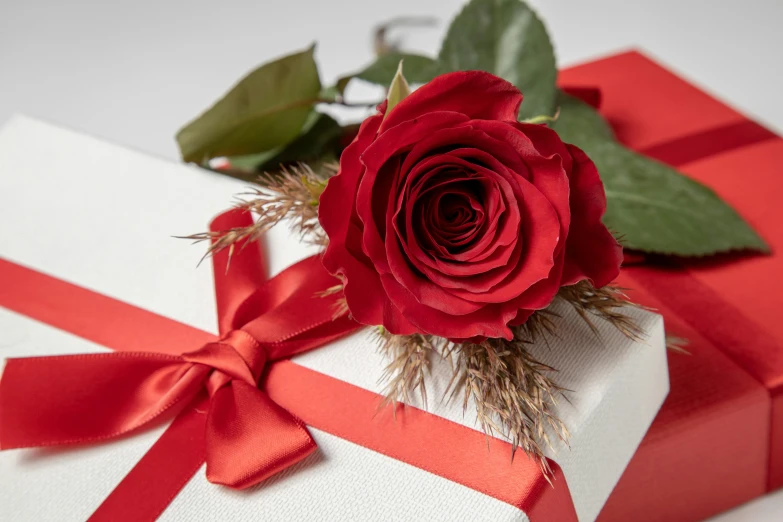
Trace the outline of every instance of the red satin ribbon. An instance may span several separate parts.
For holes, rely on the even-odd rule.
[[[640,151],[643,154],[676,167],[680,166],[716,155],[777,138],[777,135],[764,127],[750,120],[744,120],[675,139],[649,147]]]
[[[601,104],[602,98],[601,90],[597,88],[593,87],[565,86],[560,88],[569,95],[577,98],[596,109],[599,109]]]
[[[562,470],[551,460],[555,487],[549,485],[535,463],[521,455],[509,463],[510,444],[412,407],[378,416],[379,395],[285,361],[274,363],[264,378],[265,402],[269,398],[311,426],[506,502],[524,511],[533,522],[548,520],[576,522],[576,514]],[[210,334],[82,288],[0,259],[0,305],[42,322],[113,349],[120,356],[132,356],[143,348],[153,353],[153,365],[165,360],[191,366],[216,363],[212,358],[215,347],[195,355],[173,356],[191,346],[212,346],[217,342]],[[297,295],[314,295],[295,291],[300,284],[319,285],[314,281],[324,269],[302,262],[263,284],[260,253],[247,247],[232,259],[231,270],[227,271],[223,255],[215,258],[215,277],[222,332],[245,328],[245,314],[264,313],[270,330],[254,333],[271,358],[282,357],[281,345],[298,352],[339,337],[356,325],[347,320],[331,321],[331,301],[321,299],[298,302]],[[113,521],[153,520],[164,510],[206,459],[207,408],[215,409],[214,395],[227,386],[242,386],[247,376],[237,357],[232,355],[220,364],[223,370],[211,370],[203,390],[186,406],[157,441],[93,514],[90,520]],[[27,381],[10,384],[5,373],[0,383],[0,419],[12,418],[4,406],[12,397],[40,387]],[[242,483],[245,478],[231,469],[220,469],[220,459],[234,463],[247,457],[222,446],[214,456],[218,469]],[[213,224],[215,230],[243,225],[234,221],[236,215],[228,215]],[[42,403],[62,392],[43,390]],[[269,439],[257,440],[253,452],[263,449]],[[269,338],[285,338],[280,344],[270,343]],[[288,322],[279,331],[277,321]],[[110,357],[115,354],[101,354],[97,357]],[[61,358],[34,358],[30,361]],[[214,398],[206,396],[210,387]],[[297,447],[290,450],[296,457]]]
[[[336,284],[315,256],[294,265],[269,281],[264,282],[260,249],[240,248],[242,253],[233,257],[231,270],[227,270],[228,255],[223,251],[214,256],[220,337],[178,356],[152,351],[9,359],[0,382],[0,449],[88,443],[120,437],[170,417],[208,394],[204,444],[208,481],[240,489],[247,488],[292,465],[313,452],[316,446],[302,422],[271,400],[257,385],[267,362],[278,360],[329,342],[359,327],[347,318],[332,320],[335,297],[317,297],[318,293]],[[250,224],[251,216],[234,210],[220,216],[211,226],[219,230]]]

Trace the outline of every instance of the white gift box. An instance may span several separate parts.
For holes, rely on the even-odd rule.
[[[195,168],[154,158],[28,118],[15,117],[0,134],[0,257],[206,331],[217,331],[212,271],[207,263],[197,268],[205,248],[174,237],[204,231],[210,218],[227,209],[236,194],[246,191],[245,183]],[[237,492],[208,482],[202,469],[196,473],[161,515],[161,520],[528,520],[528,516],[514,505],[313,427],[309,428],[319,447],[318,453],[248,491]],[[564,308],[559,338],[531,348],[537,358],[559,370],[555,380],[570,392],[557,410],[571,433],[570,448],[558,444],[549,454],[564,474],[579,520],[594,521],[668,393],[664,332],[661,316],[641,310],[628,310],[648,335],[643,343],[633,343],[609,325],[597,322],[600,334],[596,337],[575,314]],[[89,517],[164,431],[164,425],[110,443],[53,450],[12,450],[0,452],[0,520],[83,520]],[[379,394],[385,386],[380,377],[387,362],[364,330],[292,359],[294,363]],[[1,358],[108,351],[106,348],[0,307],[0,354]],[[440,401],[452,370],[446,361],[434,362],[429,380],[429,413],[478,431],[474,410],[462,408],[461,400]],[[314,252],[280,226],[266,240],[273,274]],[[484,442],[473,451],[489,452]]]

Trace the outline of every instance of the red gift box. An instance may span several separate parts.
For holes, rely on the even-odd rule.
[[[672,392],[602,512],[600,521],[696,521],[723,511],[783,485],[783,323],[780,319],[783,308],[783,259],[777,254],[783,245],[783,209],[776,200],[783,187],[783,139],[721,103],[638,52],[628,52],[562,71],[559,81],[564,85],[597,87],[601,92],[601,112],[614,127],[618,139],[633,149],[677,167],[679,171],[711,187],[755,228],[772,248],[772,256],[725,255],[696,261],[684,261],[664,266],[650,264],[626,267],[621,279],[625,286],[644,288],[642,302],[657,308],[664,315],[669,333],[689,339],[689,355],[669,354]]]

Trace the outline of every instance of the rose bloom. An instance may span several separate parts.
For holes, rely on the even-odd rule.
[[[322,261],[328,271],[342,278],[347,306],[357,322],[383,326],[394,334],[427,333],[455,340],[513,337],[509,327],[523,323],[535,311],[549,306],[561,286],[588,279],[598,288],[616,278],[622,258],[621,248],[601,221],[607,205],[603,186],[594,163],[577,147],[563,143],[554,131],[542,125],[520,123],[516,120],[523,95],[511,84],[488,73],[473,71],[441,75],[412,93],[387,113],[385,102],[377,114],[364,121],[355,140],[343,151],[338,174],[330,179],[320,199],[319,220],[330,240]]]

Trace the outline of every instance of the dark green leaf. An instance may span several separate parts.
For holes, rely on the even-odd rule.
[[[344,92],[345,88],[351,79],[358,78],[368,82],[388,87],[396,73],[399,62],[403,60],[405,76],[410,84],[420,84],[427,83],[441,72],[439,64],[434,59],[419,55],[400,53],[395,52],[379,56],[376,61],[361,71],[339,79],[335,87],[340,93]]]
[[[340,139],[343,133],[343,129],[333,118],[326,114],[312,111],[302,128],[302,133],[295,139],[286,145],[261,153],[250,155],[231,157],[230,162],[232,167],[244,170],[253,171],[273,170],[284,164],[296,162],[311,162],[325,156],[336,157],[338,151]]]
[[[554,126],[564,141],[575,144],[584,150],[596,164],[605,187],[607,199],[607,211],[604,221],[608,227],[620,235],[626,247],[647,252],[683,256],[701,256],[734,250],[768,251],[767,245],[741,217],[709,188],[679,173],[670,167],[636,153],[616,142],[608,125],[593,108],[564,94],[560,94],[561,114]]]
[[[483,70],[504,78],[518,87],[525,97],[520,112],[521,119],[542,115],[553,115],[556,95],[555,82],[557,74],[554,52],[545,27],[528,5],[518,0],[471,0],[449,27],[438,58],[445,70]]]
[[[681,174],[669,167],[631,151],[616,142],[606,141],[590,145],[588,152],[598,167],[605,185],[608,203],[605,224],[623,235],[625,247],[643,251],[684,256],[701,256],[734,250],[753,250],[765,252],[769,250],[766,244],[744,220],[709,188]]]
[[[232,156],[262,152],[286,144],[299,134],[321,88],[316,64],[313,57],[314,47],[263,65],[245,77],[207,111],[179,131],[177,139],[184,161],[201,162],[218,156]]]

